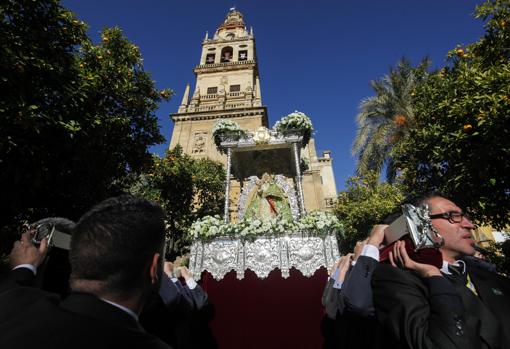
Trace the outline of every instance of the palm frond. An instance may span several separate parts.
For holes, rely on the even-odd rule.
[[[417,67],[413,67],[409,60],[404,57],[397,63],[396,68],[391,68],[388,74],[379,79],[369,82],[375,94],[360,101],[359,112],[356,117],[358,127],[351,151],[353,155],[357,157],[357,165],[356,172],[361,175],[370,171],[380,172],[386,163],[387,169],[387,178],[394,178],[396,171],[393,167],[393,161],[390,155],[391,151],[395,144],[406,137],[409,127],[414,126],[413,93],[420,79],[426,74],[430,64],[430,59],[426,56]]]

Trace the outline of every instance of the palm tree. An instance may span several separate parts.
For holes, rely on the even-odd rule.
[[[412,99],[416,87],[421,78],[425,75],[430,64],[430,60],[425,57],[417,67],[413,67],[408,59],[402,58],[398,63],[396,68],[390,68],[390,72],[381,79],[371,81],[371,85],[376,95],[363,99],[360,104],[360,111],[357,116],[358,130],[352,148],[352,154],[358,158],[356,173],[363,176],[370,171],[374,171],[379,174],[382,170],[383,166],[386,165],[386,176],[389,182],[394,181],[396,174],[396,169],[390,152],[408,133],[409,128],[414,124],[414,115]]]

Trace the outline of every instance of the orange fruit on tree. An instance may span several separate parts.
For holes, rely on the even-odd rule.
[[[463,127],[464,132],[471,132],[473,128],[474,127],[470,124],[465,124]]]

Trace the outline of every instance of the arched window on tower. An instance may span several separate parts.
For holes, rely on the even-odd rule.
[[[233,48],[229,46],[225,47],[224,47],[221,52],[221,63],[231,62],[233,57]]]

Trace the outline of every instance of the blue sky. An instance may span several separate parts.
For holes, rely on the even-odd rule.
[[[89,24],[89,34],[95,42],[99,41],[99,32],[106,27],[119,26],[130,40],[141,48],[146,70],[150,72],[159,89],[169,87],[176,92],[170,103],[162,103],[157,113],[162,132],[167,140],[165,144],[153,147],[151,151],[161,154],[167,149],[173,125],[168,115],[177,111],[187,82],[194,83],[193,67],[199,63],[202,41],[207,30],[212,35],[223,20],[230,7],[235,6],[243,15],[248,28],[253,25],[256,41],[263,102],[268,108],[270,125],[294,110],[299,110],[310,116],[314,125],[316,144],[319,155],[325,150],[332,150],[337,188],[342,190],[348,177],[353,175],[356,161],[349,152],[356,132],[355,119],[360,101],[373,94],[368,82],[383,76],[403,55],[416,64],[426,54],[431,58],[434,67],[444,66],[447,51],[458,45],[469,44],[483,35],[483,23],[473,17],[474,7],[482,1],[464,0],[341,0],[290,1],[244,0],[231,1],[217,0],[172,1],[168,0],[98,0],[77,1],[65,0],[62,4],[77,14],[79,18]]]

